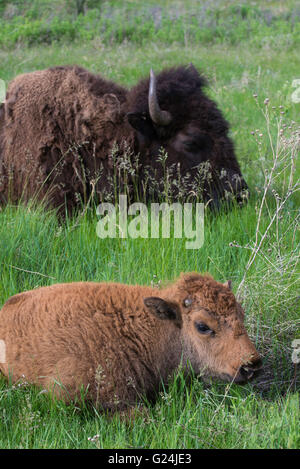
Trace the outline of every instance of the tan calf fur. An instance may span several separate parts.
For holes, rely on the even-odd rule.
[[[219,283],[209,276],[202,276],[196,273],[181,274],[177,281],[161,289],[141,286],[130,286],[121,284],[84,282],[54,285],[18,294],[8,299],[0,312],[0,339],[5,345],[5,362],[0,363],[0,371],[7,376],[11,375],[14,383],[21,378],[53,391],[57,395],[67,400],[74,400],[84,389],[88,399],[105,408],[121,409],[136,402],[142,394],[150,396],[157,390],[161,381],[165,382],[181,363],[187,368],[191,365],[195,372],[244,383],[261,366],[260,358],[244,327],[244,313],[230,289],[230,285]]]

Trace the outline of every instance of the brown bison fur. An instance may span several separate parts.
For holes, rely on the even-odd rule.
[[[157,76],[157,98],[162,109],[170,113],[172,118],[168,125],[155,124],[150,115],[148,100],[149,79],[143,80],[130,90],[124,88],[76,66],[55,67],[18,76],[9,84],[5,104],[0,111],[0,200],[15,202],[32,198],[45,201],[49,206],[71,209],[78,206],[78,200],[88,201],[93,186],[99,200],[108,199],[110,193],[122,193],[125,181],[130,196],[138,179],[139,189],[146,198],[157,199],[163,188],[163,164],[157,160],[162,148],[168,153],[166,165],[173,176],[173,187],[171,191],[176,198],[184,188],[185,197],[199,193],[204,200],[212,199],[217,205],[219,199],[231,191],[237,199],[241,201],[241,192],[247,188],[236,159],[232,142],[228,135],[228,124],[212,100],[205,95],[203,89],[205,81],[194,67],[190,65],[165,70]],[[129,158],[131,167],[125,177],[123,168]],[[178,190],[178,173],[183,187]],[[114,174],[118,176],[116,188]],[[133,177],[132,168],[136,171]]]
[[[120,409],[133,404],[144,394],[151,397],[157,391],[161,382],[165,383],[181,364],[187,371],[190,365],[196,374],[202,373],[227,380],[246,381],[260,365],[259,356],[245,329],[243,311],[227,284],[218,283],[212,277],[193,274],[184,274],[175,282],[161,289],[144,286],[131,286],[115,283],[101,283],[83,282],[48,286],[18,294],[8,299],[0,312],[0,338],[6,349],[6,358],[0,365],[0,370],[7,376],[11,376],[14,382],[22,378],[29,382],[39,384],[68,400],[79,397],[84,388],[88,399],[105,408]]]

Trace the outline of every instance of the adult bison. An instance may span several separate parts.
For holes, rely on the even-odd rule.
[[[67,400],[78,398],[84,390],[88,399],[103,407],[117,410],[134,404],[143,394],[153,398],[162,382],[167,383],[169,377],[181,366],[188,372],[192,368],[196,374],[204,374],[239,383],[248,381],[261,366],[261,360],[244,327],[244,312],[232,293],[229,282],[219,283],[209,276],[203,276],[196,273],[184,274],[175,282],[161,289],[144,286],[132,286],[114,283],[79,282],[53,285],[17,294],[6,301],[0,313],[0,371],[15,382],[21,379],[40,385]]]
[[[233,144],[228,135],[228,124],[212,100],[207,97],[203,90],[205,81],[192,64],[162,71],[156,78],[151,70],[150,77],[129,90],[77,66],[61,66],[18,76],[9,85],[6,100],[0,111],[0,197],[5,203],[8,199],[14,202],[35,198],[46,201],[48,205],[70,211],[82,200],[86,202],[91,194],[97,194],[100,201],[108,200],[125,191],[133,198],[156,200],[163,194],[181,200],[193,197],[218,204],[220,199],[232,194],[239,202],[243,200],[248,191],[235,156]]]

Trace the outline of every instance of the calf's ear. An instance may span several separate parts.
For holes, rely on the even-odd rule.
[[[144,299],[144,303],[148,310],[158,318],[162,320],[171,320],[175,322],[178,327],[181,327],[182,321],[181,313],[178,303],[166,301],[161,298],[157,297],[148,297]]]
[[[229,289],[232,290],[232,281],[230,280],[228,280],[224,283],[223,284],[224,286]]]

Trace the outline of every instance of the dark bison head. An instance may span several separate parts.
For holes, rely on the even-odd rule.
[[[169,169],[169,180],[172,194],[178,196],[181,190],[186,195],[194,196],[218,206],[220,199],[234,197],[238,202],[242,202],[248,196],[247,185],[243,178],[235,156],[233,144],[228,135],[229,126],[214,102],[205,95],[203,91],[206,81],[198,72],[192,64],[188,66],[182,66],[163,71],[156,77],[151,69],[150,78],[141,82],[129,92],[126,107],[129,124],[136,130],[135,147],[135,152],[142,154],[143,168],[151,172],[154,181],[162,180],[162,165],[165,171]],[[161,154],[162,148],[165,153],[166,160],[162,162]]]

